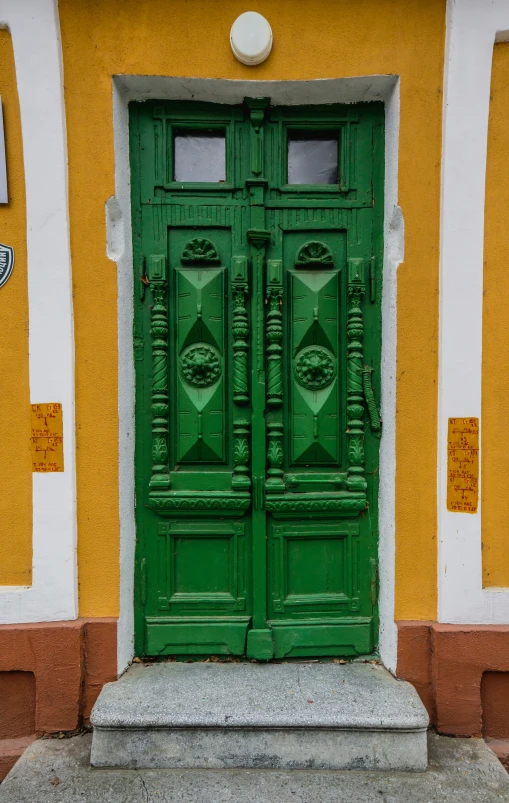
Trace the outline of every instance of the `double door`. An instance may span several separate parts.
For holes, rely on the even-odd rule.
[[[247,98],[241,106],[161,102],[131,104],[130,115],[135,302],[134,353],[136,372],[136,650],[138,655],[238,655],[258,659],[369,654],[375,649],[377,634],[377,516],[379,420],[380,316],[383,192],[383,105],[377,104],[313,107],[272,107],[269,99]]]

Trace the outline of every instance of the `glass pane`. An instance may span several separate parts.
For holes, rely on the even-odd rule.
[[[330,133],[322,134],[311,132],[290,132],[288,139],[288,184],[338,184],[338,136]]]
[[[185,182],[217,182],[226,181],[225,132],[215,131],[193,131],[191,132],[178,132],[174,139],[174,180]]]

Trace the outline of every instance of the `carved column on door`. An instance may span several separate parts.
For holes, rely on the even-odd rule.
[[[152,359],[152,396],[151,400],[152,428],[152,472],[149,485],[151,489],[168,489],[170,485],[168,462],[168,446],[168,304],[167,259],[165,255],[151,255],[148,261],[148,279],[152,290],[153,302],[151,313]]]
[[[348,459],[347,490],[357,492],[366,490],[367,485],[364,474],[364,410],[363,373],[363,322],[362,303],[365,293],[364,260],[360,258],[349,258],[348,263],[348,289],[347,334],[347,434],[348,442],[347,453]]]

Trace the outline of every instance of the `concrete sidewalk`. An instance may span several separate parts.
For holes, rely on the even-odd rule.
[[[479,739],[455,739],[429,734],[429,769],[425,772],[409,772],[274,770],[122,770],[92,769],[89,764],[91,736],[87,734],[63,740],[39,740],[29,747],[0,787],[0,803],[509,803],[509,776],[483,741]]]

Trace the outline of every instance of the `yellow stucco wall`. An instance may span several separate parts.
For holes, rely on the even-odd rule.
[[[397,469],[397,618],[432,619],[436,617],[436,456],[439,200],[443,53],[445,30],[445,0],[257,0],[248,7],[268,16],[274,32],[274,49],[267,62],[253,69],[234,60],[228,43],[231,23],[247,6],[237,0],[107,0],[60,0],[69,156],[70,214],[75,313],[78,517],[80,612],[85,617],[118,614],[119,535],[118,496],[116,271],[105,255],[105,200],[114,193],[114,167],[111,74],[119,73],[253,79],[306,79],[390,73],[401,75],[401,110],[399,196],[405,219],[405,260],[398,272]]]
[[[507,312],[509,308],[509,176],[508,164],[509,144],[509,44],[503,43],[494,45],[489,123],[485,210],[484,287],[483,308],[482,442],[481,475],[483,570],[483,585],[496,587],[509,586],[509,499],[507,491],[507,477],[509,473],[509,419],[505,388],[509,374],[509,329],[507,325]]]
[[[0,585],[27,585],[31,584],[32,544],[31,532],[32,520],[32,484],[30,444],[30,421],[28,359],[28,305],[25,190],[21,128],[12,43],[9,31],[0,30],[0,90],[4,119],[8,173],[9,204],[0,206],[0,241],[15,248],[15,265],[12,275],[0,291],[0,314],[2,337],[0,352],[0,393],[2,408],[0,419],[0,465],[2,469],[0,500]]]

